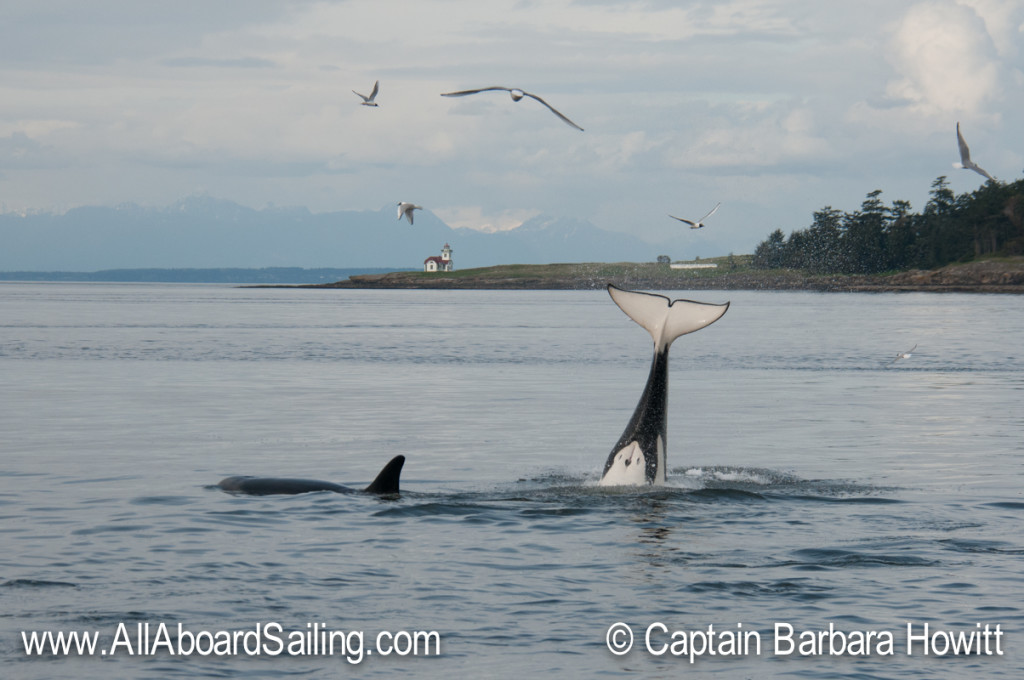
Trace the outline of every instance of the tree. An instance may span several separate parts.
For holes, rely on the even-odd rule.
[[[814,213],[814,220],[811,226],[807,231],[807,236],[805,266],[808,270],[817,273],[829,273],[839,271],[841,267],[841,226],[843,222],[843,213],[827,205],[821,210]]]
[[[933,180],[927,204],[920,214],[913,213],[909,202],[897,200],[887,207],[881,199],[881,189],[868,193],[859,210],[853,213],[843,213],[829,206],[815,212],[812,225],[804,230],[794,230],[788,238],[778,228],[756,248],[752,265],[759,268],[792,267],[815,273],[876,273],[892,269],[931,268],[991,253],[1018,254],[1024,252],[1024,179],[1008,184],[993,181],[987,182],[972,193],[957,195],[950,190],[945,175]]]
[[[768,240],[758,245],[753,256],[753,266],[760,268],[769,269],[778,268],[782,266],[785,258],[785,236],[781,229],[777,229],[770,234]]]
[[[876,273],[886,269],[885,244],[886,210],[884,204],[879,198],[882,190],[876,190],[869,193],[863,202],[860,210],[846,220],[845,238],[847,245],[848,260],[845,269],[850,273]]]
[[[897,269],[905,269],[910,264],[917,235],[915,222],[910,213],[911,207],[909,202],[898,200],[893,202],[889,212],[888,225],[886,239],[886,255],[890,268]]]

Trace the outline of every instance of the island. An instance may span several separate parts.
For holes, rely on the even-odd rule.
[[[904,291],[1002,293],[1017,294],[1024,293],[1024,257],[994,257],[949,265],[933,270],[913,270],[887,273],[854,275],[814,274],[792,269],[759,269],[751,266],[751,255],[702,259],[691,267],[674,266],[668,263],[574,263],[531,265],[512,264],[447,272],[404,271],[355,275],[338,282],[289,286],[303,288],[380,289],[497,289],[520,290],[585,290],[602,289],[610,283],[623,288],[654,290],[798,290],[840,292],[893,292]]]

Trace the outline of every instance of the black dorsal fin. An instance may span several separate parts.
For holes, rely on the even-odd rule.
[[[364,491],[368,493],[383,494],[398,494],[400,477],[405,460],[404,455],[397,455],[386,464],[375,479]]]

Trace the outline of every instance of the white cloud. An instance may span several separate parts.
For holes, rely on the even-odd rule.
[[[444,208],[433,209],[434,213],[450,226],[458,228],[467,228],[490,233],[510,230],[520,226],[525,221],[539,214],[538,210],[522,209],[507,210],[492,214],[485,215],[482,206],[453,206]]]
[[[960,4],[970,7],[984,21],[987,31],[1000,55],[1008,59],[1015,59],[1021,53],[1021,43],[1024,38],[1024,3],[1020,0],[957,0]]]
[[[948,0],[936,0],[917,4],[909,9],[894,31],[891,52],[894,66],[899,77],[889,82],[887,92],[892,98],[909,102],[917,110],[926,115],[977,114],[983,112],[1000,93],[1001,68],[995,47],[984,22],[972,8]]]
[[[671,166],[682,168],[730,168],[737,170],[772,167],[802,162],[812,167],[834,158],[834,151],[818,131],[813,112],[809,109],[760,103],[735,108],[743,113],[737,117],[705,126],[690,145],[681,151],[674,151],[668,161]]]

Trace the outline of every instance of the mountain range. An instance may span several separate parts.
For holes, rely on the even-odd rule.
[[[451,228],[428,210],[416,211],[414,225],[396,219],[396,206],[386,206],[376,211],[341,211],[315,214],[304,208],[249,208],[227,200],[195,195],[165,207],[144,207],[129,203],[112,207],[78,207],[63,213],[0,214],[0,271],[87,271],[134,268],[257,268],[276,267],[420,269],[426,256],[438,255],[445,242],[452,246],[454,264],[460,269],[506,264],[544,264],[562,262],[647,262],[680,249],[680,244],[652,244],[631,235],[603,230],[584,220],[538,215],[512,230],[489,233],[466,228]],[[687,257],[723,255],[716,245],[703,237],[687,241]]]

